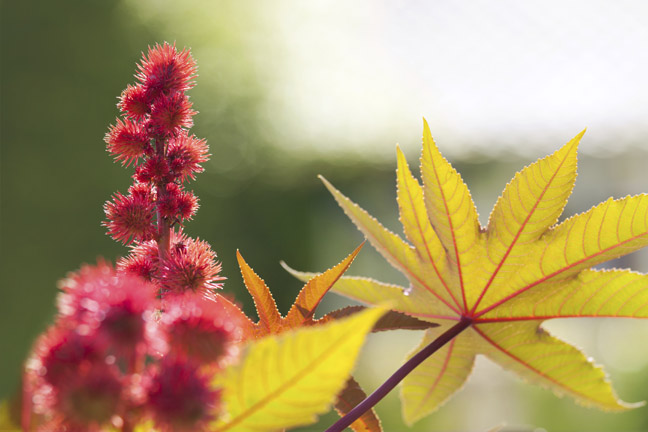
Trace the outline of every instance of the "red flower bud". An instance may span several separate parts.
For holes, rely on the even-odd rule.
[[[186,291],[201,292],[210,292],[223,286],[216,282],[226,279],[218,275],[221,269],[221,265],[215,261],[216,255],[208,243],[198,239],[194,240],[179,233],[176,237],[176,241],[171,244],[171,249],[165,261],[161,263],[161,283],[164,288],[175,293],[182,293]]]
[[[184,93],[175,93],[168,96],[159,97],[156,101],[152,108],[149,123],[149,128],[154,134],[165,137],[177,135],[184,128],[189,128],[193,126],[193,117],[197,112],[191,109],[192,104]]]
[[[117,263],[117,270],[140,277],[149,282],[154,282],[158,272],[158,247],[156,241],[141,242],[132,247],[131,252],[127,257],[120,258]]]
[[[108,152],[112,154],[116,160],[121,162],[123,166],[128,166],[132,163],[136,163],[139,158],[151,152],[150,137],[141,124],[127,119],[124,121],[117,119],[116,125],[111,127],[105,138]]]
[[[134,86],[128,85],[126,89],[121,94],[120,101],[117,105],[122,112],[126,114],[129,118],[136,120],[143,120],[150,111],[152,101],[150,99],[145,89],[142,85],[136,85]]]
[[[100,263],[96,267],[84,266],[78,273],[74,273],[61,283],[62,293],[59,300],[60,312],[71,324],[81,332],[88,334],[107,351],[129,360],[135,356],[157,352],[164,349],[156,324],[152,317],[157,307],[157,291],[154,286],[133,275],[125,273],[118,273],[108,264]]]
[[[106,424],[117,410],[122,392],[122,385],[120,373],[115,365],[104,364],[97,364],[81,365],[75,369],[75,373],[71,379],[57,389],[57,398],[54,408],[57,414],[65,418],[65,423],[72,425],[73,427],[86,426],[86,430]]]
[[[166,329],[170,351],[178,355],[182,355],[201,363],[212,363],[227,360],[235,356],[237,352],[236,347],[232,342],[240,337],[240,329],[219,303],[206,296],[190,294],[175,296],[169,296],[165,305],[165,312],[162,319]]]
[[[215,420],[219,414],[221,398],[220,391],[211,388],[211,375],[199,371],[197,367],[191,363],[177,358],[165,358],[158,367],[151,372],[148,385],[148,407],[156,427],[162,432],[183,431],[203,431],[207,426],[208,422]]]
[[[166,185],[166,193],[164,196],[160,196],[157,202],[158,207],[164,217],[181,221],[189,219],[194,215],[198,208],[198,198],[191,192],[182,190],[180,186],[174,183],[170,183]]]
[[[205,170],[200,164],[209,160],[208,147],[205,140],[196,138],[194,135],[189,136],[185,133],[181,133],[169,143],[168,156],[170,166],[173,172],[183,181],[189,178],[195,180],[195,174]]]
[[[165,42],[162,46],[156,44],[153,48],[149,47],[148,54],[144,56],[141,63],[138,67],[139,71],[136,75],[137,78],[142,84],[152,99],[156,99],[160,96],[176,92],[183,92],[193,87],[194,83],[192,80],[195,76],[197,70],[197,66],[188,49],[178,52],[174,46]]]
[[[144,183],[152,182],[155,183],[167,182],[172,180],[173,178],[167,159],[158,155],[153,155],[142,164],[136,167],[135,173],[133,177],[139,182]]]
[[[108,233],[116,240],[128,244],[135,240],[145,241],[154,238],[156,234],[156,228],[153,222],[155,210],[153,195],[152,191],[146,192],[146,185],[137,184],[128,189],[131,194],[125,196],[118,192],[113,197],[113,202],[107,201],[104,206],[104,210],[108,220],[102,223],[108,228]]]

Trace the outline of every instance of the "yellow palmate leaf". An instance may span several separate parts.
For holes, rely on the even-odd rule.
[[[9,402],[6,400],[0,400],[0,431],[7,432],[19,432],[21,429],[12,418],[10,408]]]
[[[391,264],[408,278],[410,286],[406,288],[358,277],[343,277],[333,287],[336,292],[366,304],[377,304],[389,300],[395,311],[442,324],[442,328],[428,330],[421,349],[444,329],[458,323],[459,337],[429,358],[404,381],[402,396],[406,421],[411,422],[431,412],[460,388],[470,371],[474,354],[484,354],[527,380],[549,388],[558,394],[569,395],[581,404],[608,410],[621,410],[636,406],[620,401],[602,370],[586,358],[578,349],[549,335],[541,326],[542,321],[553,318],[584,317],[621,317],[648,318],[648,276],[623,270],[604,271],[590,270],[592,266],[648,246],[648,195],[641,195],[608,201],[555,226],[573,188],[576,177],[577,151],[582,132],[557,151],[521,170],[506,187],[491,213],[488,227],[481,229],[471,195],[460,176],[438,150],[424,120],[421,166],[422,187],[411,173],[402,152],[397,149],[397,199],[404,231],[411,245],[387,230],[367,213],[326,182],[327,186],[344,211]],[[306,274],[292,271],[299,278]],[[462,353],[456,360],[453,351]]]
[[[396,268],[405,273],[412,285],[418,291],[427,291],[438,298],[440,303],[446,306],[443,310],[459,312],[456,306],[437,294],[438,289],[434,289],[431,285],[437,282],[426,279],[431,272],[426,270],[415,249],[398,236],[385,228],[364,210],[344,196],[325,179],[321,177],[323,182],[346,213],[367,238],[374,247],[380,253]]]
[[[444,319],[454,317],[447,314],[447,308],[435,301],[436,297],[432,296],[427,291],[415,290],[397,285],[379,282],[369,278],[348,276],[342,276],[333,286],[333,290],[338,293],[357,301],[368,304],[390,304],[393,310],[405,313],[423,319]],[[283,262],[283,267],[295,277],[305,282],[317,275],[317,273],[307,272],[301,272],[293,269]]]
[[[638,273],[626,270],[584,270],[575,278],[561,283],[547,284],[532,290],[527,291],[483,315],[482,322],[492,318],[498,322],[508,318],[517,320],[521,318],[534,320],[560,317],[564,318],[573,317],[615,317],[648,318],[648,275]]]
[[[419,255],[419,259],[424,263],[423,268],[427,268],[426,280],[435,281],[427,286],[439,299],[460,309],[461,295],[460,288],[452,279],[452,274],[447,267],[446,253],[430,222],[425,205],[422,188],[412,175],[402,151],[397,146],[397,199],[400,211],[400,219],[407,237],[414,246]]]
[[[476,209],[469,191],[459,174],[440,153],[431,135],[427,122],[424,119],[423,146],[421,160],[421,174],[424,185],[425,202],[430,221],[447,252],[450,263],[454,266],[456,279],[462,293],[462,306],[465,310],[468,305],[472,304],[478,293],[473,290],[483,279],[482,273],[478,271],[483,263],[479,259],[482,255],[483,248],[479,247],[483,241],[480,235],[480,226]]]
[[[540,160],[519,172],[507,186],[493,209],[486,232],[486,243],[487,259],[483,265],[489,265],[488,271],[490,277],[481,291],[477,302],[473,307],[473,312],[482,301],[486,304],[492,303],[508,295],[513,288],[508,282],[514,274],[518,273],[527,260],[528,248],[542,236],[557,221],[565,206],[576,179],[577,148],[584,131],[554,153]]]
[[[329,410],[340,390],[344,387],[366,335],[384,312],[382,308],[373,308],[345,319],[317,326],[288,331],[276,336],[270,336],[254,341],[247,347],[239,365],[227,369],[216,385],[222,388],[224,402],[229,416],[215,426],[216,431],[274,431],[285,428],[309,424],[316,420],[317,415]]]
[[[476,353],[470,332],[464,332],[456,337],[433,355],[427,359],[404,379],[401,389],[402,409],[405,422],[410,425],[439,408],[446,401],[464,384],[472,370]],[[438,328],[427,330],[425,335],[419,346],[411,353],[410,357],[435,339],[439,334],[448,329],[447,325]]]
[[[523,323],[487,323],[474,325],[473,329],[481,338],[480,351],[504,368],[515,371],[524,379],[548,388],[558,395],[570,395],[583,405],[618,411],[643,405],[643,403],[635,404],[628,404],[619,400],[612,388],[603,370],[586,357],[582,352],[571,345],[552,336],[540,326],[540,321],[527,321]]]

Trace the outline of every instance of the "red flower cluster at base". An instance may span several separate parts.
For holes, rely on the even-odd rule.
[[[239,326],[213,298],[194,294],[168,296],[163,302],[156,297],[155,287],[141,278],[117,271],[101,261],[97,266],[86,266],[62,281],[58,304],[59,314],[55,323],[37,342],[27,368],[27,389],[32,395],[35,411],[45,419],[40,430],[101,430],[107,425],[132,424],[151,419],[160,430],[202,430],[203,425],[219,416],[220,392],[210,384],[214,375],[225,365],[235,360],[238,352],[235,342],[241,338]]]

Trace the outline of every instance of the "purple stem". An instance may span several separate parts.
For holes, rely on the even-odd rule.
[[[460,321],[437,338],[407,361],[379,387],[370,395],[324,432],[341,432],[386,396],[401,381],[420,364],[435,352],[472,324],[472,319],[469,317],[462,317]]]

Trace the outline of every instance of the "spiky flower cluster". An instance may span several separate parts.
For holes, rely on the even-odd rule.
[[[174,233],[175,227],[192,218],[198,208],[198,199],[192,192],[184,189],[183,183],[195,179],[195,175],[203,171],[201,164],[209,159],[207,143],[188,133],[196,113],[186,93],[194,84],[196,65],[188,50],[179,51],[172,45],[165,43],[151,48],[138,67],[137,84],[128,86],[121,95],[118,106],[122,114],[106,135],[107,150],[124,166],[134,165],[133,184],[126,195],[117,192],[104,207],[107,218],[104,224],[113,238],[132,247],[131,254],[118,263],[118,268],[143,276],[159,288],[160,292],[209,291],[219,287],[219,266],[215,261],[216,255],[205,242],[188,238],[180,232]]]
[[[188,236],[182,231],[181,224],[193,216],[198,206],[196,196],[182,185],[204,169],[199,165],[209,159],[205,141],[188,134],[194,112],[185,91],[192,87],[197,67],[188,50],[177,51],[175,47],[166,43],[150,48],[139,66],[137,85],[128,85],[118,105],[123,115],[106,135],[108,150],[122,165],[135,165],[134,181],[127,194],[116,193],[112,201],[105,204],[107,219],[104,224],[113,238],[131,247],[130,255],[119,260],[117,269],[102,261],[95,266],[85,266],[60,283],[57,320],[36,342],[25,376],[25,388],[43,431],[88,431],[111,430],[132,431],[137,424],[150,420],[159,431],[201,431],[220,414],[220,391],[211,384],[216,373],[237,357],[237,343],[241,338],[241,327],[219,302],[214,290],[221,287],[220,266],[208,243]]]
[[[35,412],[44,418],[40,428],[45,431],[103,430],[108,426],[128,430],[135,424],[151,419],[160,431],[198,431],[219,415],[220,390],[209,386],[214,374],[237,356],[235,341],[240,338],[239,327],[213,298],[191,293],[168,296],[161,312],[156,287],[136,276],[118,272],[105,262],[99,262],[97,266],[86,266],[60,283],[57,321],[37,341],[27,372],[27,386],[32,396]]]

